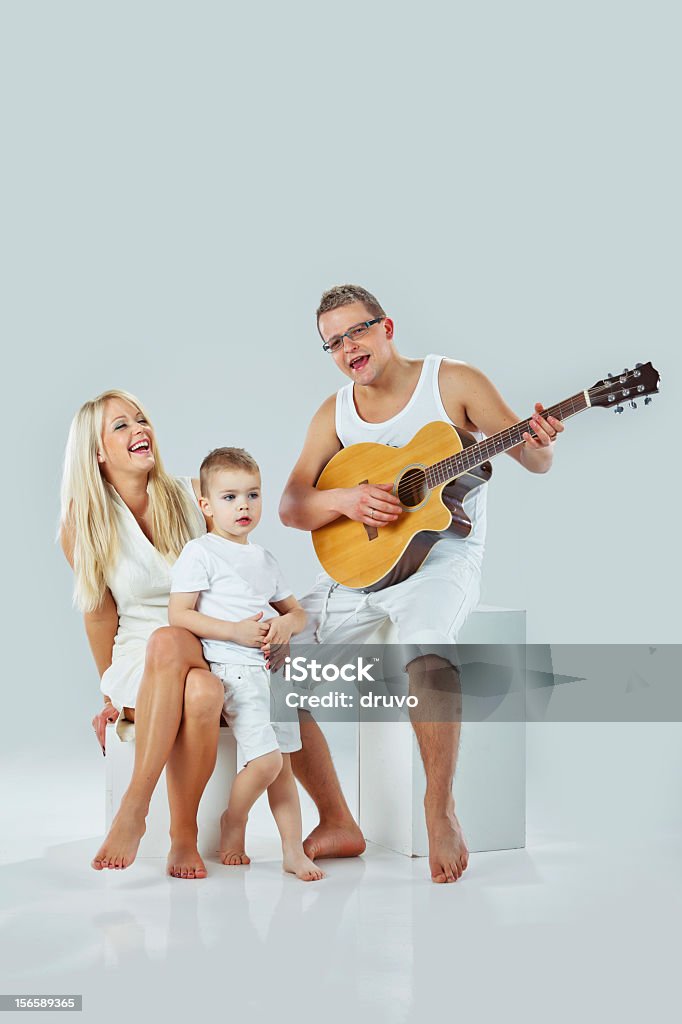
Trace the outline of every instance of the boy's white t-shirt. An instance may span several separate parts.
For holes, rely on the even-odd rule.
[[[273,618],[277,614],[270,606],[270,602],[283,600],[293,594],[284,581],[277,561],[271,553],[259,545],[250,543],[240,544],[214,534],[206,534],[188,542],[183,549],[172,570],[171,593],[199,593],[196,610],[203,614],[235,623],[263,611],[263,619]],[[201,639],[206,661],[226,664],[257,665],[264,667],[264,657],[259,648],[251,648],[229,641]]]

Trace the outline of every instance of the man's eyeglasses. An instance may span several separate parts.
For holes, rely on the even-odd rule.
[[[327,342],[323,342],[322,346],[324,351],[334,354],[342,348],[344,338],[348,337],[350,341],[355,342],[364,336],[372,326],[387,318],[383,316],[374,319],[356,324],[343,334],[335,336]]]

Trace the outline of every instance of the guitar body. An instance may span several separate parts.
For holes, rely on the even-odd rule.
[[[405,447],[398,448],[376,443],[360,443],[343,449],[333,457],[321,474],[316,485],[318,489],[347,488],[363,483],[393,483],[393,491],[400,499],[404,511],[396,522],[379,527],[366,526],[343,516],[312,532],[313,542],[319,561],[333,579],[347,587],[375,591],[402,581],[414,573],[446,530],[464,538],[470,533],[472,525],[461,504],[469,491],[490,479],[492,468],[489,461],[467,472],[448,484],[444,483],[429,490],[425,484],[425,469],[477,442],[472,435],[439,420],[425,425]]]

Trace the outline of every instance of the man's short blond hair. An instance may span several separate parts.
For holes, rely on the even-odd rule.
[[[322,296],[317,311],[317,323],[319,332],[319,318],[328,311],[358,302],[363,304],[370,315],[370,319],[387,316],[384,310],[374,295],[359,285],[346,284],[336,286],[326,291]]]
[[[212,450],[204,459],[200,468],[200,490],[203,497],[208,497],[208,489],[211,477],[216,471],[224,469],[240,469],[260,474],[260,470],[256,461],[245,449],[232,447],[223,447]]]

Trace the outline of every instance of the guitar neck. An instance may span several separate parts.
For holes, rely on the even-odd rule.
[[[526,419],[477,443],[466,448],[457,454],[435,463],[427,469],[427,486],[431,488],[450,481],[467,471],[476,468],[493,457],[524,442],[523,433],[532,431],[530,420]],[[551,416],[562,421],[591,407],[590,390],[585,390],[543,411],[543,417]]]

